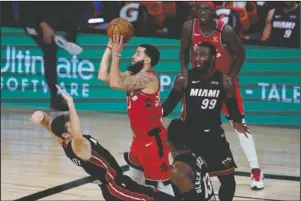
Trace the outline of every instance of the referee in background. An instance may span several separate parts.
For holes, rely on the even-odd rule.
[[[21,1],[19,2],[13,2],[14,12],[18,14],[17,18],[24,28],[25,32],[33,38],[36,43],[41,49],[43,53],[45,78],[51,95],[50,103],[50,108],[59,111],[68,111],[68,107],[62,97],[58,93],[56,86],[57,82],[57,54],[58,46],[66,50],[71,54],[79,54],[82,50],[80,46],[76,45],[77,33],[80,27],[87,27],[89,18],[92,17],[94,10],[93,3],[88,1],[78,2],[33,2],[25,2]],[[61,31],[65,32],[64,36],[62,37],[55,36],[56,31]]]

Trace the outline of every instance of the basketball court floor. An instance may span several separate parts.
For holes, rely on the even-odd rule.
[[[45,129],[40,126],[34,126],[29,123],[29,119],[34,109],[3,107],[1,109],[1,181],[1,200],[64,200],[102,200],[102,194],[99,188],[83,170],[72,163],[64,154],[62,149],[52,140],[50,135]],[[300,129],[287,129],[250,126],[252,132],[254,136],[261,167],[266,177],[265,182],[266,188],[261,191],[252,191],[249,187],[250,182],[249,167],[239,143],[237,136],[232,130],[229,125],[223,125],[226,131],[226,135],[231,146],[238,167],[236,180],[237,184],[235,200],[300,200]],[[122,154],[129,149],[131,141],[131,133],[127,117],[126,115],[111,114],[91,112],[79,112],[84,132],[93,136],[106,148],[114,155],[121,165],[126,165]],[[219,184],[216,178],[212,178],[216,194]],[[168,124],[169,120],[167,118],[164,123]],[[127,166],[123,167],[126,171]]]

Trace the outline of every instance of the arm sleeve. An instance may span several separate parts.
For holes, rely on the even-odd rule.
[[[163,117],[165,117],[169,115],[171,113],[178,103],[182,98],[186,87],[186,83],[187,77],[183,75],[179,74],[175,79],[173,86],[167,98],[161,106],[162,106],[163,112]]]
[[[243,116],[240,112],[238,105],[237,100],[235,93],[234,84],[232,80],[233,79],[228,79],[228,77],[224,75],[223,80],[225,91],[226,92],[225,95],[224,101],[229,113],[231,119],[236,123],[242,123],[243,117]]]
[[[232,120],[234,121],[232,122],[238,123],[242,123],[243,115],[241,115],[237,102],[237,99],[234,97],[226,97],[225,99],[225,103],[229,113],[231,121]]]
[[[167,98],[162,105],[163,113],[163,117],[165,117],[169,115],[174,109],[178,103],[181,99],[182,98],[182,94],[178,92],[177,91],[172,89],[170,92],[170,93]]]

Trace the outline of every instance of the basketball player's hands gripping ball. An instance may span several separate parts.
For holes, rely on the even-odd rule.
[[[30,119],[30,120],[32,124],[36,124],[36,125],[41,123],[44,117],[44,113],[41,111],[35,111],[32,115]]]
[[[122,51],[124,45],[123,42],[123,36],[121,35],[113,35],[113,38],[111,39],[112,41],[112,50],[113,54],[118,54],[120,55]]]
[[[73,105],[73,99],[68,93],[63,91],[57,84],[56,86],[58,90],[61,94],[65,101],[66,101],[68,105],[69,107],[72,103]]]
[[[111,21],[107,29],[107,34],[110,39],[112,39],[114,35],[119,35],[123,36],[123,43],[127,43],[133,36],[134,32],[134,28],[132,24],[126,19],[122,18],[116,18]]]

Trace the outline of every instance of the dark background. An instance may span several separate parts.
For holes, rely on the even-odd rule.
[[[169,5],[165,5],[162,11],[164,18],[160,23],[156,23],[157,16],[150,13],[149,5],[141,1],[137,18],[132,22],[135,28],[135,36],[154,37],[162,37],[179,39],[183,23],[188,20],[191,13],[191,5],[186,2],[172,2],[176,12],[173,14],[166,14],[172,7]],[[41,10],[48,8],[50,12],[58,12],[59,9],[65,6],[75,5],[82,2],[21,2],[16,1],[12,2],[1,2],[1,26],[16,27],[25,27],[31,24],[35,14],[32,10],[41,7]],[[104,23],[91,24],[87,23],[80,27],[80,32],[101,33],[104,35],[109,22],[113,19],[120,16],[121,11],[125,6],[132,2],[102,2],[94,1],[88,3],[91,3],[92,9],[89,11],[92,18],[100,18],[104,19]],[[267,43],[260,41],[261,33],[263,31],[265,24],[265,19],[269,10],[277,7],[281,7],[281,2],[261,2],[263,3],[249,1],[246,6],[246,10],[251,9],[251,4],[256,6],[258,21],[254,23],[246,30],[242,31],[241,37],[242,41],[246,44],[262,45],[283,46],[282,44],[277,44],[278,41]],[[229,22],[239,33],[241,29],[241,25],[238,23],[233,24],[232,18],[237,18],[239,20],[234,12],[232,12]],[[78,13],[66,13],[66,15],[76,17]],[[252,40],[244,40],[243,36],[252,36]],[[221,1],[219,2],[214,2],[216,6],[220,6],[225,2]],[[130,9],[128,9],[125,15],[131,17]],[[64,26],[60,26],[55,29],[58,30],[64,30]],[[296,41],[296,47],[300,48],[300,41]],[[169,2],[161,2],[167,4]]]

